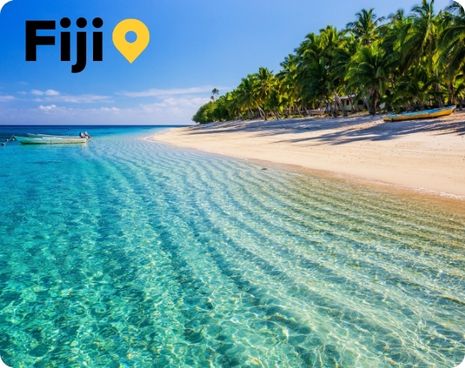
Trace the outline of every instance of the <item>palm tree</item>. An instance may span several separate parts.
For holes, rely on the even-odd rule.
[[[401,61],[405,67],[409,67],[419,62],[423,58],[428,58],[430,65],[433,61],[432,58],[437,46],[438,34],[438,25],[437,18],[434,13],[434,0],[422,0],[421,6],[420,4],[412,8],[412,14],[409,18],[408,29],[402,41],[402,50]]]
[[[356,19],[342,31],[330,26],[308,35],[295,51],[286,57],[276,75],[266,68],[260,68],[257,73],[251,74],[242,79],[238,87],[220,97],[216,87],[212,92],[212,100],[200,109],[196,117],[200,121],[216,121],[232,119],[249,119],[258,118],[267,119],[273,113],[277,118],[283,114],[287,116],[308,114],[310,109],[325,107],[330,114],[337,115],[341,107],[339,103],[341,95],[355,95],[365,99],[370,114],[375,114],[380,104],[384,102],[389,109],[398,110],[413,109],[442,104],[447,100],[451,103],[465,99],[465,10],[456,4],[437,14],[434,10],[434,0],[420,0],[420,4],[414,7],[409,15],[400,10],[386,18],[378,18],[373,9],[365,9],[356,14]]]
[[[414,18],[411,36],[410,46],[416,48],[409,49],[412,53],[424,58],[421,64],[425,65],[431,81],[432,90],[431,95],[438,105],[442,105],[441,90],[440,82],[441,78],[438,62],[438,44],[440,33],[440,18],[435,15],[434,6],[434,0],[422,0],[421,4],[414,7],[412,11]]]
[[[360,41],[362,45],[368,45],[375,41],[378,34],[377,29],[379,24],[384,18],[377,18],[374,9],[364,9],[357,13],[356,14],[357,20],[353,22],[347,24],[347,29],[354,34],[355,37]]]
[[[448,67],[452,70],[458,70],[463,66],[465,58],[465,11],[463,7],[457,3],[454,3],[447,8],[448,12],[443,21],[443,30],[440,42],[442,56],[447,58],[449,62]]]
[[[273,90],[276,86],[276,80],[274,75],[268,68],[260,67],[258,72],[255,76],[255,95],[257,106],[263,118],[266,120],[268,119],[268,114],[270,111],[270,107],[269,100],[272,94]]]
[[[255,97],[255,75],[249,75],[242,79],[241,82],[235,91],[235,96],[237,103],[237,110],[241,116],[245,114],[248,118],[252,118],[256,117],[255,110],[258,111]]]
[[[297,56],[300,60],[297,69],[298,82],[301,86],[302,97],[308,104],[322,106],[320,105],[325,104],[327,110],[335,116],[340,107],[338,103],[339,99],[338,95],[345,91],[344,77],[351,54],[355,52],[355,44],[353,36],[347,36],[345,32],[339,32],[336,28],[328,26],[320,31],[319,35],[313,34],[309,34],[297,51]]]
[[[417,51],[419,46],[421,54],[431,56],[434,52],[435,47],[437,44],[437,27],[438,25],[434,10],[434,0],[422,0],[422,3],[413,7],[412,12],[414,17],[413,30],[411,40],[416,41]]]
[[[320,32],[318,35],[313,33],[308,35],[297,51],[299,60],[297,73],[302,92],[302,97],[307,105],[319,104],[323,102],[330,107],[333,88],[332,77],[331,72],[333,71],[331,64],[334,57],[334,50],[338,41],[338,37],[337,32],[334,27],[328,27]]]
[[[369,112],[372,115],[376,114],[378,104],[385,91],[388,78],[387,73],[389,69],[388,60],[384,51],[377,43],[359,48],[357,52],[352,59],[349,67],[346,79],[351,87],[358,90],[361,95],[366,98]]]
[[[289,54],[281,64],[282,70],[276,75],[279,81],[281,98],[281,103],[285,105],[281,110],[287,110],[286,113],[287,116],[297,113],[297,109],[301,102],[301,90],[300,85],[298,82],[298,57],[293,54]]]
[[[218,97],[220,92],[217,88],[213,88],[213,90],[211,92],[211,100],[214,101],[215,101],[216,97]]]

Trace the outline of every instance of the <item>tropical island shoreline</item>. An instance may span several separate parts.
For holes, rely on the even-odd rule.
[[[465,113],[460,112],[448,117],[437,119],[404,122],[400,123],[383,121],[382,117],[363,116],[331,119],[327,118],[296,119],[273,121],[230,122],[201,125],[185,128],[176,128],[158,134],[150,139],[186,148],[243,159],[273,163],[294,171],[308,170],[316,174],[336,176],[344,179],[360,181],[371,184],[391,187],[392,189],[418,193],[460,202],[465,201]]]
[[[383,113],[418,113],[448,106],[450,111],[465,104],[464,49],[465,10],[456,2],[437,12],[434,1],[422,0],[407,13],[403,9],[384,17],[378,17],[373,9],[363,9],[357,13],[354,21],[339,29],[331,25],[308,34],[296,49],[284,58],[277,73],[263,66],[256,72],[246,75],[234,89],[221,94],[218,88],[212,89],[210,100],[200,107],[191,119],[201,126],[163,133],[157,139],[180,146],[243,159],[265,161],[287,166],[293,170],[311,170],[318,174],[329,174],[405,190],[460,201],[462,207],[465,197],[465,115],[460,112],[446,118],[397,122],[384,122]]]

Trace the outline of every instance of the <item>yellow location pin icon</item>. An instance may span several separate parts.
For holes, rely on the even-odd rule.
[[[142,21],[135,19],[126,19],[117,24],[117,25],[114,29],[112,37],[115,48],[132,64],[142,53],[147,47],[150,41],[150,32],[146,25]],[[134,32],[138,38],[133,42],[127,41],[126,36],[130,32]]]

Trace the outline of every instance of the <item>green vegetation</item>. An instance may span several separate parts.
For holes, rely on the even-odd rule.
[[[281,65],[282,69],[275,74],[266,68],[260,68],[257,73],[248,75],[234,90],[220,97],[217,88],[212,92],[212,100],[198,110],[193,120],[200,123],[244,119],[260,119],[305,116],[315,113],[325,113],[335,116],[367,109],[371,115],[381,111],[402,111],[461,103],[465,98],[465,11],[457,2],[436,14],[433,0],[424,0],[407,15],[401,10],[385,18],[378,18],[373,9],[362,11],[356,14],[356,20],[340,31],[330,25],[317,33],[310,33],[292,55],[287,56]]]

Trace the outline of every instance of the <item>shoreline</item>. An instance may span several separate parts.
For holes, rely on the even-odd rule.
[[[459,112],[449,117],[398,123],[394,122],[385,122],[379,117],[360,116],[344,118],[325,118],[295,119],[279,121],[261,121],[216,123],[185,128],[174,128],[151,137],[150,139],[180,147],[246,160],[291,171],[336,178],[355,183],[383,188],[400,193],[417,195],[463,205],[465,201],[465,113]]]

